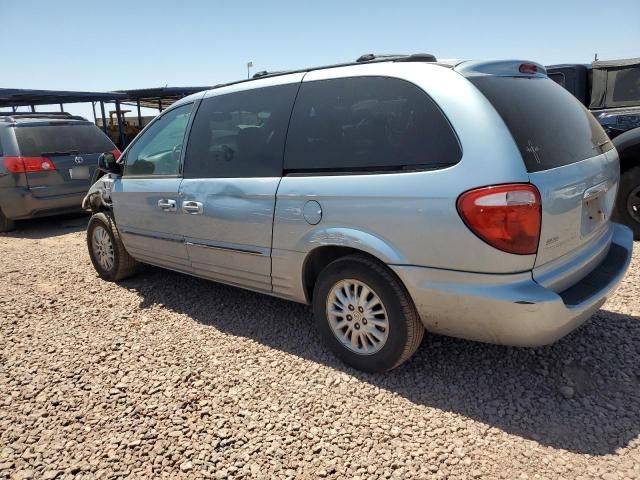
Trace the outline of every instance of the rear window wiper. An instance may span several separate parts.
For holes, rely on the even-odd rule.
[[[74,155],[78,155],[80,151],[76,150],[73,150],[69,151],[57,151],[45,152],[41,152],[42,157],[55,156]]]

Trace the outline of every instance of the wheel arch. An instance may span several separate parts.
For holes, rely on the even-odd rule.
[[[386,241],[370,233],[348,229],[331,228],[316,232],[310,242],[315,246],[306,254],[302,267],[302,279],[304,295],[307,302],[312,302],[314,286],[321,271],[330,263],[342,257],[355,254],[363,255],[385,266],[389,264],[401,264],[406,262],[401,254]]]
[[[625,172],[634,166],[640,166],[640,127],[638,127],[627,131],[615,137],[612,141],[618,152],[620,163],[621,172]]]

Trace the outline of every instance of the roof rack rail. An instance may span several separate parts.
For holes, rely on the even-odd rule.
[[[71,114],[67,112],[0,112],[0,120],[9,120],[9,121],[21,118],[25,118],[27,119],[31,118],[36,119],[40,118],[51,119],[65,119],[74,120],[89,121],[84,117],[80,116]]]
[[[437,60],[435,56],[427,53],[405,54],[376,54],[370,53],[361,55],[356,61],[358,63],[368,62],[376,60],[391,60],[401,62],[436,62]]]
[[[6,116],[27,117],[50,116],[61,116],[68,117],[73,116],[67,112],[0,112],[0,116]]]
[[[366,54],[361,56],[354,62],[349,62],[290,70],[278,71],[261,71],[256,73],[250,78],[215,85],[210,89],[215,89],[243,83],[264,78],[299,73],[306,73],[314,71],[332,68],[351,66],[371,62],[437,62],[436,56],[425,53],[416,53],[418,54],[400,55],[384,55]]]
[[[262,78],[263,77],[273,75],[279,75],[287,73],[290,73],[287,71],[269,71],[263,70],[265,71],[260,71],[255,73],[252,77],[254,79]]]

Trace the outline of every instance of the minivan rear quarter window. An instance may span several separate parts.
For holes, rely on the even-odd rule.
[[[522,77],[478,76],[468,78],[485,96],[501,116],[511,133],[521,153],[526,167],[529,172],[541,171],[574,163],[600,154],[613,148],[605,132],[592,114],[575,98],[549,78]]]
[[[114,150],[114,145],[104,133],[91,123],[82,123],[78,122],[66,123],[51,122],[47,124],[20,124],[14,127],[16,137],[21,156],[40,156],[47,153],[69,153],[74,152],[78,154],[102,153]]]
[[[422,90],[415,85],[403,80],[384,77],[353,77],[337,79],[322,80],[303,83],[296,101],[288,133],[284,167],[286,172],[327,171],[379,171],[444,167],[453,165],[460,161],[462,154],[458,139],[447,119],[432,99]]]

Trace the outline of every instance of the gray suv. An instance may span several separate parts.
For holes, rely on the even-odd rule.
[[[23,219],[81,210],[82,201],[91,184],[90,180],[96,168],[99,155],[107,151],[116,156],[120,154],[116,147],[102,131],[84,118],[63,113],[37,113],[0,113],[0,232],[10,231],[14,226],[14,220]]]
[[[251,80],[225,85],[182,99],[149,124],[116,162],[108,153],[100,161],[107,174],[93,186],[83,205],[94,212],[87,231],[88,252],[100,277],[114,282],[132,274],[142,262],[312,305],[318,329],[326,344],[347,363],[365,371],[385,371],[400,365],[416,351],[426,331],[480,341],[518,346],[550,344],[580,325],[604,303],[622,279],[630,261],[633,241],[630,229],[609,221],[619,182],[618,155],[598,122],[575,98],[548,78],[542,65],[521,61],[445,63],[424,54],[381,58],[368,55],[351,64],[261,75]]]

